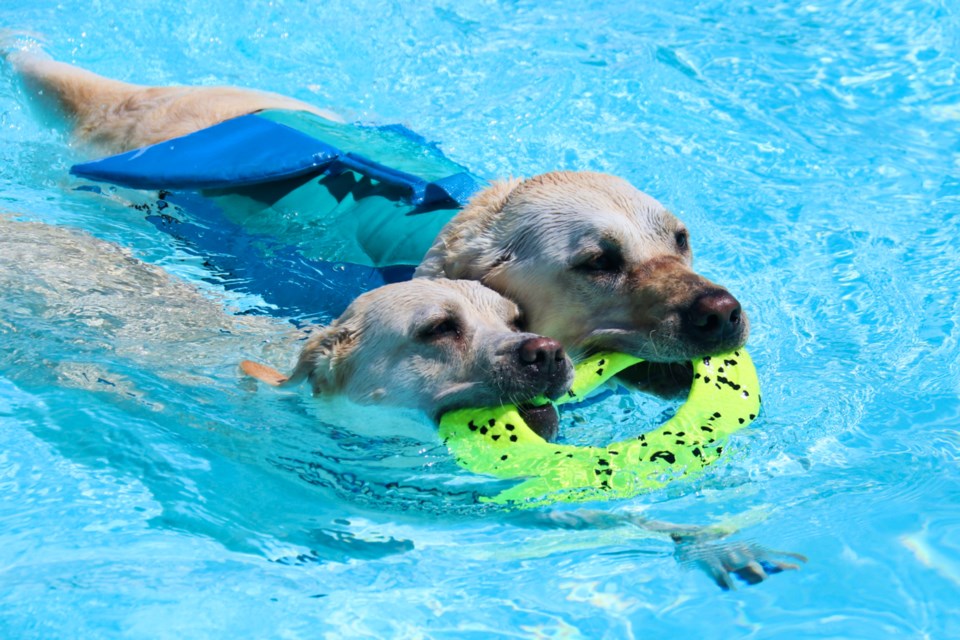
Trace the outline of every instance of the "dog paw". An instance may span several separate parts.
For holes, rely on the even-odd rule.
[[[806,562],[807,558],[801,554],[768,549],[755,543],[718,541],[697,533],[672,533],[671,537],[676,545],[675,557],[683,565],[695,567],[706,573],[723,590],[736,589],[734,577],[750,585],[757,584],[782,571],[799,569],[799,565],[789,561]]]

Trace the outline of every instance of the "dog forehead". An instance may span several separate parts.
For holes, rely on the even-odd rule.
[[[541,225],[543,232],[575,230],[580,233],[592,233],[602,235],[637,235],[644,237],[661,235],[679,225],[679,221],[661,203],[624,180],[615,176],[585,172],[556,172],[527,180],[509,199],[508,206],[514,209],[518,220],[529,225]]]
[[[448,315],[460,317],[469,322],[474,319],[495,318],[501,319],[516,309],[514,304],[478,282],[437,279],[417,278],[411,281],[386,285],[363,295],[351,305],[351,315],[361,316],[363,325],[374,332],[405,333],[411,326],[424,321]]]
[[[458,291],[460,296],[460,302],[467,311],[468,308],[471,317],[475,317],[480,320],[487,319],[493,319],[498,322],[518,314],[518,308],[515,303],[493,290],[476,281],[466,280],[442,280],[450,289]]]
[[[512,247],[521,255],[536,255],[553,258],[549,261],[567,263],[576,256],[614,247],[629,263],[645,261],[666,251],[672,252],[674,232],[683,225],[657,202],[658,209],[625,209],[621,207],[601,206],[562,211],[544,217],[538,222],[528,220],[525,228],[517,230]]]

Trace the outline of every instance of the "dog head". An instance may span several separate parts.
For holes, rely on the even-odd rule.
[[[747,339],[748,321],[737,300],[726,290],[693,271],[689,233],[684,224],[654,199],[617,177],[588,172],[554,172],[527,179],[498,183],[477,195],[465,209],[445,227],[417,270],[416,276],[478,280],[518,303],[524,313],[528,330],[557,339],[574,352],[609,350],[624,351],[653,362],[679,362],[741,346]]]
[[[424,410],[435,419],[450,410],[468,407],[498,406],[505,403],[521,403],[542,395],[554,400],[568,389],[573,379],[573,365],[558,341],[517,330],[519,310],[514,303],[477,282],[419,279],[380,287],[357,298],[336,321],[312,337],[305,346],[289,379],[261,365],[245,362],[242,366],[248,374],[276,385],[289,385],[308,380],[317,395],[342,394],[359,403],[387,404]]]

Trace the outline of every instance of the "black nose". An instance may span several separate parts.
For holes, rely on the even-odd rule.
[[[741,329],[742,315],[741,305],[731,294],[724,290],[714,290],[702,294],[695,299],[688,311],[687,318],[690,331],[697,338],[708,340],[716,340],[733,334]]]
[[[522,365],[535,365],[543,375],[554,374],[561,366],[565,359],[565,353],[562,346],[558,341],[544,337],[534,337],[523,341],[519,346],[517,354]]]

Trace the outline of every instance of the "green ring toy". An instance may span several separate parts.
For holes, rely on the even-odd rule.
[[[521,481],[494,496],[481,497],[481,501],[527,508],[562,502],[578,502],[626,498],[663,487],[672,481],[697,475],[720,457],[726,437],[750,424],[759,412],[760,400],[759,384],[752,360],[744,349],[693,360],[694,381],[687,399],[672,418],[653,431],[603,447],[586,447],[552,444],[544,440],[526,425],[514,404],[484,409],[462,409],[441,416],[439,434],[459,464],[473,473]],[[578,364],[571,391],[556,404],[579,400],[620,371],[643,360],[623,353],[598,354]]]

